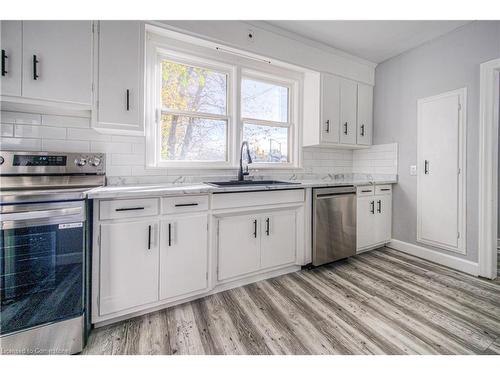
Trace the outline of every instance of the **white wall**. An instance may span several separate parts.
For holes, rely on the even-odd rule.
[[[476,21],[414,49],[378,65],[376,69],[374,99],[374,144],[396,142],[399,146],[398,184],[394,186],[393,199],[393,238],[419,245],[416,241],[416,197],[417,191],[416,176],[409,176],[409,166],[416,164],[417,146],[417,99],[464,87],[468,89],[467,119],[467,254],[463,256],[437,249],[433,250],[477,262],[478,222],[478,169],[479,85],[479,66],[483,62],[500,57],[500,21]]]

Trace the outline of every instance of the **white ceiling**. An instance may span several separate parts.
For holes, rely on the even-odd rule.
[[[373,62],[379,63],[449,32],[471,21],[337,21],[285,21],[266,21],[271,25],[306,38],[319,42]]]

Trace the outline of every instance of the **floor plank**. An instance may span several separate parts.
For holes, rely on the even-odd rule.
[[[83,354],[336,354],[500,354],[500,282],[481,279],[387,248],[383,248],[361,254],[348,260],[255,283],[115,324],[93,330]]]

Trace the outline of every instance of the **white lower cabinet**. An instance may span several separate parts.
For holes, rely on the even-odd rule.
[[[294,263],[296,256],[296,210],[284,210],[252,215],[244,215],[223,217],[218,220],[218,280],[222,281],[265,269]]]
[[[392,216],[392,196],[390,186],[381,187],[364,187],[358,188],[357,209],[357,251],[360,252],[371,249],[384,244],[390,242],[391,238]]]
[[[165,219],[161,221],[160,259],[159,263],[160,271],[160,300],[167,299],[205,289],[208,283],[207,264],[208,257],[207,246],[207,214],[173,217]]]
[[[106,315],[153,302],[158,301],[158,289],[159,221],[154,219],[129,222],[106,223],[100,224],[100,267],[99,272],[100,286],[98,307],[100,315]]]

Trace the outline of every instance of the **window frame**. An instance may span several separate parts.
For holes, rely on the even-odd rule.
[[[145,55],[145,103],[146,169],[175,169],[177,174],[179,169],[189,170],[204,169],[224,169],[235,170],[239,168],[239,152],[243,136],[243,119],[241,115],[241,84],[243,77],[287,87],[289,91],[288,100],[288,130],[288,163],[255,163],[249,164],[249,169],[301,169],[301,152],[302,102],[301,90],[304,78],[301,72],[278,66],[273,66],[247,58],[226,54],[190,43],[169,38],[149,31],[146,38]],[[174,62],[216,71],[221,73],[225,73],[227,77],[227,114],[222,117],[227,118],[226,141],[226,161],[202,161],[176,160],[170,161],[161,159],[161,61],[165,59]],[[196,117],[220,119],[222,116],[188,111],[185,113]],[[266,120],[257,120],[250,119],[250,122],[260,126],[263,121],[267,124],[272,123]],[[284,123],[276,122],[278,126]],[[176,111],[180,114],[185,111]]]

